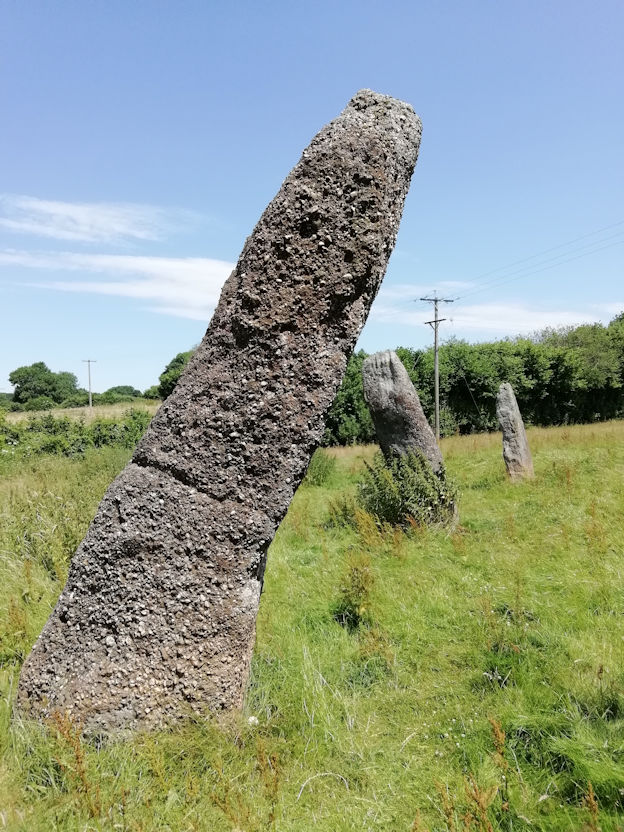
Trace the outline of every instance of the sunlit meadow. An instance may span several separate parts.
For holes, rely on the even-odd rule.
[[[45,727],[24,723],[13,711],[19,668],[60,593],[71,555],[83,536],[104,491],[131,453],[123,448],[92,449],[76,460],[49,456],[3,460],[0,483],[0,830],[158,830],[187,831],[337,830],[618,830],[624,825],[624,422],[528,431],[537,473],[533,481],[513,484],[506,479],[498,434],[451,438],[442,443],[448,471],[459,487],[459,524],[452,530],[379,528],[368,514],[348,509],[365,461],[375,448],[343,448],[322,452],[295,498],[271,548],[260,610],[252,677],[243,713],[97,747],[81,739],[79,728],[62,714]]]

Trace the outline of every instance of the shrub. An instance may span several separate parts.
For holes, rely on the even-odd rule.
[[[57,406],[56,402],[48,396],[43,395],[29,399],[24,405],[24,409],[30,411],[40,411],[49,410]]]
[[[62,455],[71,457],[82,455],[89,447],[118,446],[133,448],[142,436],[151,418],[147,411],[136,409],[129,409],[120,420],[106,419],[99,419],[89,424],[82,419],[58,418],[50,413],[30,418],[26,425],[10,425],[4,418],[0,419],[0,450],[16,450],[22,454],[43,454]]]
[[[51,412],[41,416],[30,418],[24,429],[24,433],[20,441],[29,453],[42,454],[52,454],[70,456],[75,456],[83,454],[85,450],[93,444],[89,427],[83,420],[73,420],[66,417],[57,418]]]
[[[96,419],[91,426],[92,443],[97,447],[112,445],[119,445],[130,448],[134,447],[142,436],[152,416],[147,411],[135,409],[129,409],[125,414],[122,421],[110,419]]]
[[[333,497],[329,500],[327,526],[329,528],[347,528],[355,526],[355,515],[357,510],[357,506],[354,498],[350,493],[346,494],[343,493]]]
[[[142,395],[140,390],[130,385],[117,385],[106,390],[102,395],[108,395],[108,394],[132,399],[140,397]]]
[[[8,422],[3,412],[0,412],[0,449],[4,448],[4,446],[13,446],[18,444],[21,436],[21,431],[19,426]]]
[[[89,396],[87,391],[80,389],[75,393],[62,401],[60,407],[65,408],[69,408],[86,407],[89,402]]]
[[[30,433],[67,436],[79,422],[74,422],[67,417],[55,417],[52,413],[47,413],[37,417],[36,416],[30,417],[26,425],[25,430]]]
[[[134,447],[143,435],[152,418],[151,414],[147,411],[140,409],[130,408],[125,415],[124,422],[125,432],[124,443],[126,447]]]
[[[349,560],[347,571],[344,575],[339,590],[339,598],[333,609],[333,616],[341,625],[352,631],[357,629],[363,623],[370,623],[370,594],[374,579],[369,555],[353,554]]]
[[[380,522],[406,526],[414,522],[420,525],[449,523],[454,519],[456,508],[456,488],[446,477],[444,473],[436,474],[422,454],[414,453],[404,456],[394,455],[387,460],[380,452],[375,455],[372,464],[366,464],[366,472],[359,486],[359,501],[362,507]]]
[[[125,396],[114,393],[104,392],[106,393],[94,393],[92,396],[92,400],[93,404],[98,406],[103,405],[111,405],[123,403],[130,403],[133,401],[133,397],[129,396]]]

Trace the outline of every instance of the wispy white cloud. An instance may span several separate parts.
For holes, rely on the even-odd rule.
[[[444,335],[453,334],[470,338],[482,336],[502,337],[528,334],[549,327],[556,327],[601,321],[606,322],[624,308],[624,304],[613,303],[595,304],[590,307],[585,306],[582,310],[571,308],[548,308],[516,302],[503,303],[459,304],[455,307],[445,308],[444,314],[448,321]],[[380,297],[374,305],[371,314],[371,321],[386,324],[414,326],[422,326],[428,315],[427,310],[406,307]]]
[[[0,265],[52,273],[54,277],[33,285],[52,290],[132,298],[144,302],[149,310],[162,314],[208,321],[218,301],[222,286],[234,267],[233,263],[207,258],[184,258],[67,252],[34,252],[6,250],[0,252]],[[545,306],[517,302],[468,304],[461,301],[444,308],[444,316],[449,319],[444,334],[470,338],[501,337],[529,333],[546,328],[609,320],[624,309],[624,302],[611,301],[577,309]],[[431,291],[430,287],[407,284],[391,284],[383,287],[371,311],[371,324],[377,323],[420,327],[432,312],[425,304],[411,303]],[[440,294],[450,296],[469,287],[469,283],[449,282],[436,285]]]
[[[546,309],[518,303],[489,303],[468,305],[448,313],[455,328],[465,331],[485,330],[492,333],[509,335],[526,334],[549,327],[557,327],[595,322],[599,317],[604,316],[604,310],[598,307],[591,311],[586,308],[582,311],[577,309]]]
[[[151,241],[160,240],[168,234],[197,219],[191,212],[169,210],[154,206],[129,203],[74,203],[41,199],[22,195],[0,194],[0,228],[13,233],[34,235],[58,240],[88,242]]]
[[[138,299],[150,302],[148,308],[156,312],[200,320],[208,320],[216,306],[222,286],[234,267],[233,263],[207,258],[175,258],[144,256],[89,254],[70,252],[57,252],[35,253],[20,251],[0,251],[0,265],[67,273],[82,273],[79,279],[50,280],[36,284],[40,288],[69,292],[89,293]],[[80,279],[86,273],[101,274],[104,279],[94,280]]]

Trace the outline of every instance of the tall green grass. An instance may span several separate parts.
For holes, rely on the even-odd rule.
[[[7,463],[0,489],[0,829],[39,830],[339,830],[618,830],[624,821],[624,423],[529,431],[536,471],[536,480],[513,484],[505,478],[499,436],[452,438],[443,445],[448,474],[459,484],[461,525],[452,530],[382,527],[361,510],[350,524],[336,522],[336,502],[355,494],[364,459],[371,460],[374,448],[325,451],[335,462],[320,461],[297,494],[269,552],[251,679],[243,713],[97,747],[82,742],[78,729],[61,715],[45,729],[11,718],[20,663],[46,619],[61,588],[71,554],[84,533],[105,488],[130,453],[121,448],[88,449],[83,459],[40,457]],[[356,616],[340,616],[346,605]]]

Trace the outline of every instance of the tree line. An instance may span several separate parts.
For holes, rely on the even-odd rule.
[[[605,326],[598,324],[545,330],[529,338],[518,338],[473,344],[453,338],[440,347],[441,434],[446,435],[492,430],[497,428],[495,405],[499,384],[505,380],[513,385],[526,424],[542,426],[592,422],[624,416],[624,311]],[[17,410],[46,410],[56,407],[76,407],[88,404],[88,392],[77,386],[76,376],[67,372],[54,373],[42,362],[16,369],[9,377],[15,388],[13,395],[0,393],[0,407]],[[359,351],[350,357],[344,378],[327,418],[323,445],[339,445],[372,442],[375,430],[363,396],[361,369],[367,352]],[[194,350],[178,353],[160,373],[158,384],[144,391],[125,385],[113,387],[101,394],[94,394],[94,403],[102,404],[131,401],[139,397],[163,400],[170,394]],[[427,418],[433,420],[433,348],[422,350],[400,347],[396,351],[406,368],[418,392]]]
[[[446,435],[493,430],[497,428],[496,397],[501,381],[511,382],[526,424],[544,426],[594,422],[624,416],[624,312],[605,326],[597,324],[545,330],[530,338],[510,339],[474,344],[452,339],[440,347],[439,359],[440,367],[441,434]],[[339,445],[371,442],[374,438],[373,425],[363,397],[361,367],[367,353],[360,351],[351,356],[343,382],[328,415],[323,445]],[[427,417],[433,422],[433,349],[398,348],[396,352],[404,364],[417,390]]]
[[[88,390],[79,387],[76,375],[68,371],[53,372],[42,360],[27,366],[19,367],[10,373],[9,380],[14,387],[14,394],[0,393],[0,409],[15,411],[45,411],[57,408],[69,408],[86,407],[89,402]],[[92,393],[93,404],[100,405],[123,403],[131,403],[140,398],[147,399],[164,399],[170,394],[181,372],[193,351],[176,354],[159,376],[159,383],[143,391],[131,385],[116,385],[101,393]]]

